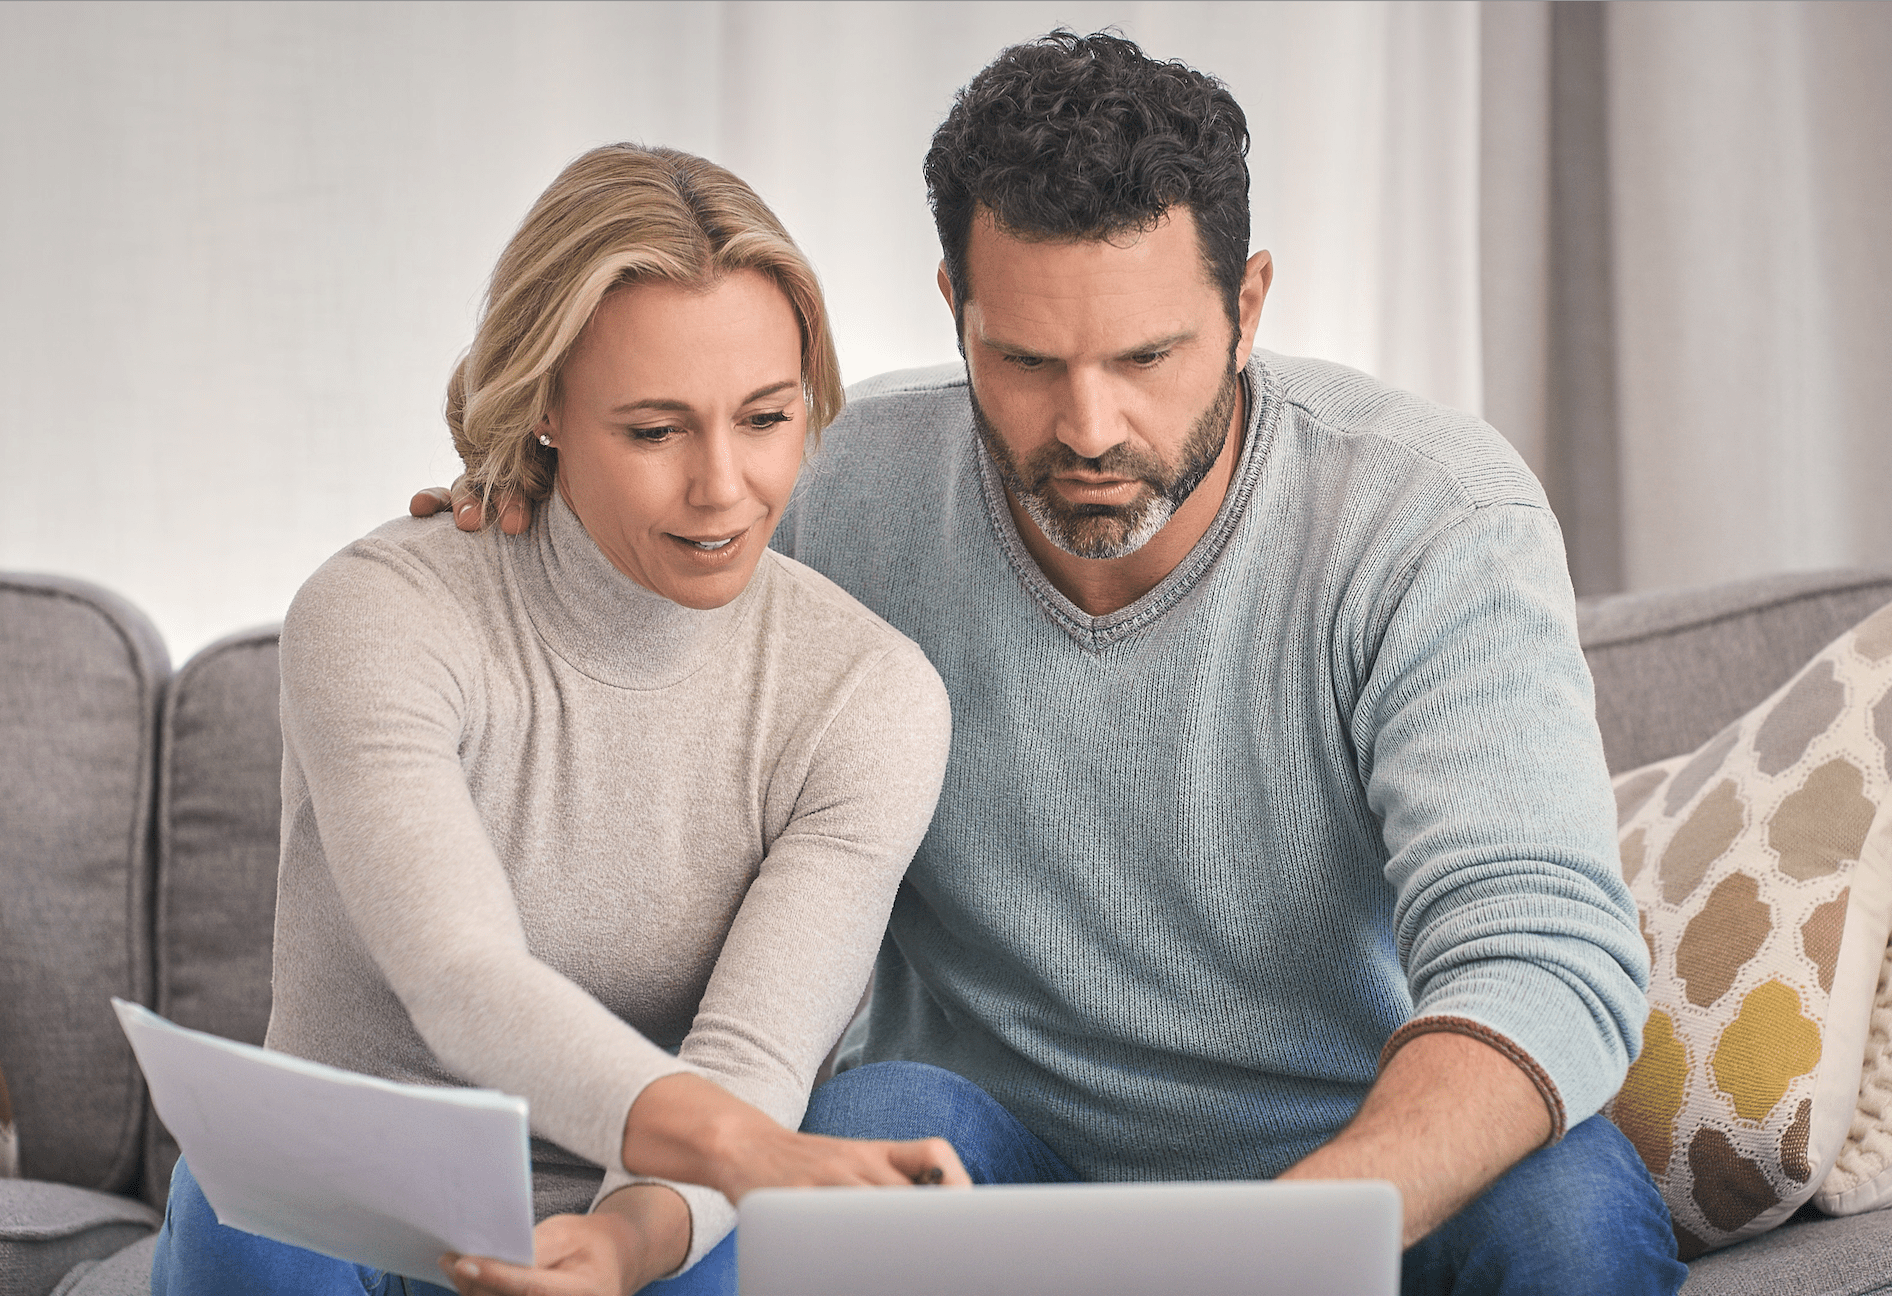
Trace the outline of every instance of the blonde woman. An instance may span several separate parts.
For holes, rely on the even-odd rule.
[[[399,1081],[496,1087],[530,1100],[538,1225],[534,1269],[450,1256],[442,1264],[461,1293],[625,1293],[651,1284],[679,1292],[734,1291],[731,1203],[756,1186],[966,1181],[944,1142],[853,1142],[794,1133],[817,1068],[861,993],[900,877],[926,828],[942,778],[950,731],[944,689],[919,650],[824,578],[767,548],[811,440],[842,403],[830,334],[813,272],[763,202],[726,170],[676,151],[615,145],[579,157],[540,198],[500,258],[476,339],[449,387],[448,421],[473,484],[543,502],[524,534],[461,536],[448,518],[392,521],[326,562],[297,595],[282,632],[284,815],[269,1047]],[[424,1287],[220,1226],[180,1162],[153,1272],[155,1294],[385,1292]]]

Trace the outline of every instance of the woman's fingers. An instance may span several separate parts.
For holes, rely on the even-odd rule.
[[[459,1296],[619,1296],[618,1272],[600,1242],[608,1242],[608,1227],[590,1216],[553,1216],[534,1229],[535,1264],[528,1268],[488,1258],[449,1254],[441,1258],[440,1266],[453,1281]]]
[[[453,1281],[459,1296],[604,1296],[602,1289],[586,1280],[586,1276],[545,1269],[520,1267],[492,1259],[457,1256],[442,1259],[442,1267]]]
[[[889,1161],[910,1183],[965,1187],[971,1186],[971,1181],[953,1147],[943,1138],[929,1138],[912,1141],[879,1144],[886,1149]]]

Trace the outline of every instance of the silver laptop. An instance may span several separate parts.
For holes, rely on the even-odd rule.
[[[994,1186],[971,1189],[775,1189],[752,1192],[741,1201],[737,1239],[740,1296],[1149,1296],[1156,1293],[1188,1293],[1192,1296],[1397,1296],[1400,1273],[1401,1202],[1393,1185],[1380,1181],[1248,1182]]]

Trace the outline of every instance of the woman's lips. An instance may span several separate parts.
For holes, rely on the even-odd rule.
[[[753,527],[749,527],[733,533],[689,536],[666,532],[667,536],[690,561],[699,565],[720,566],[729,563],[745,547],[744,542]]]

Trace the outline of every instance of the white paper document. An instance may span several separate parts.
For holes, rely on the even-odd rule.
[[[362,1075],[177,1026],[140,1006],[114,998],[118,1018],[144,1071],[156,1111],[174,1136],[221,1223],[365,1266],[447,1286],[436,1261],[446,1251],[488,1256],[520,1264],[532,1263],[532,1210],[527,1102],[492,1090],[405,1085]]]

